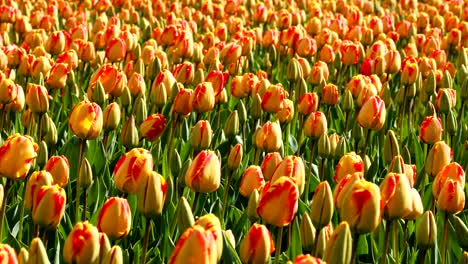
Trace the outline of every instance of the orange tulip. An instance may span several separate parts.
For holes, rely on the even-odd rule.
[[[335,183],[339,183],[347,174],[352,174],[356,172],[364,172],[364,163],[361,157],[354,152],[350,152],[341,157],[337,165],[335,170],[334,179]]]
[[[420,194],[419,193],[415,188],[413,188],[411,189],[411,193],[412,199],[411,197],[412,203],[411,210],[410,214],[409,214],[403,218],[406,220],[414,220],[416,219],[423,214],[423,210],[424,210]]]
[[[154,164],[153,159],[151,153],[147,150],[140,148],[134,148],[128,152],[123,155],[116,164],[114,168],[114,179],[116,186],[120,191],[128,193],[137,194],[139,187],[145,180],[148,175],[152,173]]]
[[[274,182],[268,182],[261,192],[259,202],[257,208],[257,213],[265,222],[279,227],[288,225],[293,219],[298,207],[299,192],[294,180],[288,177],[280,177]],[[277,210],[277,208],[282,208],[282,210]]]
[[[322,135],[326,133],[327,133],[328,127],[327,120],[324,113],[317,111],[318,112],[313,112],[309,114],[309,115],[304,123],[304,128],[303,126],[304,134],[308,137],[312,137],[317,139]]]
[[[34,204],[32,210],[32,217],[35,224],[37,224],[43,228],[55,230],[63,217],[65,211],[66,199],[66,194],[64,189],[57,185],[49,186],[46,185],[41,187],[37,193],[34,199]]]
[[[209,82],[203,82],[199,84],[198,84],[192,94],[190,99],[193,111],[197,113],[203,113],[211,111],[214,108],[215,104],[215,96],[213,87],[211,83]]]
[[[221,171],[221,165],[220,161],[218,157],[213,151],[209,150],[204,150],[199,152],[192,162],[187,171],[185,175],[185,183],[192,191],[197,192],[208,193],[216,191],[219,187],[220,183]]]
[[[69,179],[70,167],[68,160],[65,156],[61,155],[63,156],[54,156],[50,157],[46,164],[44,168],[44,170],[48,172],[52,175],[53,181],[54,184],[58,184],[61,188],[67,185]]]
[[[138,211],[146,217],[154,218],[162,213],[163,208],[168,186],[166,180],[159,174],[153,171],[145,180],[140,187],[139,191],[137,195],[138,205]]]
[[[425,169],[426,173],[433,177],[437,175],[443,168],[445,166],[450,163],[453,154],[451,148],[443,141],[439,141],[434,144],[426,158]]]
[[[75,135],[82,139],[94,139],[98,137],[102,129],[103,123],[103,119],[102,110],[98,104],[85,101],[80,101],[72,110],[69,117],[68,121],[70,128]]]
[[[38,192],[41,188],[43,186],[51,186],[53,182],[53,178],[51,174],[49,172],[45,171],[37,171],[32,173],[27,182],[24,197],[24,205],[25,209],[30,210],[34,209],[33,208],[33,204],[36,198],[36,196]]]
[[[16,180],[25,178],[33,162],[37,155],[38,145],[34,142],[32,138],[28,136],[23,136],[18,134],[14,134],[8,138],[0,148],[0,175],[12,179]]]
[[[282,109],[284,104],[285,94],[284,88],[280,85],[270,85],[264,95],[263,95],[261,104],[262,108],[265,112],[272,113],[276,113]]]
[[[265,183],[263,175],[260,166],[254,165],[250,165],[243,174],[242,177],[240,184],[239,191],[241,195],[248,198],[254,190],[258,190],[259,188],[263,187]]]
[[[340,51],[342,55],[341,60],[344,65],[354,65],[358,63],[361,56],[361,51],[359,45],[361,44],[354,44],[352,41],[344,40],[340,48]]]
[[[384,101],[378,96],[373,96],[368,99],[362,106],[357,116],[357,120],[360,125],[365,128],[378,131],[382,128],[385,122],[386,116],[386,110]]]
[[[321,264],[325,263],[322,259],[314,257],[309,254],[303,255],[304,254],[297,256],[294,261],[294,264]]]
[[[187,85],[191,84],[194,78],[194,76],[195,68],[193,64],[189,62],[185,62],[176,66],[173,72],[173,74],[177,81],[183,84],[183,85]]]
[[[443,129],[441,120],[435,114],[432,116],[427,116],[423,121],[420,127],[420,132],[419,136],[421,141],[424,143],[430,144],[434,144],[435,142],[440,141],[442,137],[442,133]]]
[[[310,93],[306,93],[300,98],[298,108],[298,112],[306,116],[312,113],[313,112],[317,111],[319,103],[319,99],[318,95],[314,92],[308,92]]]
[[[136,72],[133,72],[130,77],[127,85],[129,89],[131,94],[136,97],[142,94],[146,94],[146,85],[145,80],[142,75]]]
[[[18,91],[17,85],[14,81],[5,77],[2,78],[4,79],[0,78],[0,103],[5,104],[12,102],[16,99],[17,95],[17,89]]]
[[[3,263],[9,263],[13,264],[18,263],[18,261],[17,256],[15,251],[10,245],[6,244],[0,244],[0,261]]]
[[[107,58],[112,62],[118,62],[124,59],[127,51],[127,46],[125,42],[122,38],[118,37],[113,39],[107,44],[107,45],[105,53]]]
[[[432,192],[435,198],[438,199],[438,197],[447,180],[450,179],[454,181],[458,181],[462,186],[465,184],[465,174],[464,170],[462,166],[455,162],[453,162],[444,166],[441,171],[437,174],[433,182],[432,188]]]
[[[33,113],[44,113],[48,111],[49,107],[49,101],[47,89],[44,86],[30,83],[29,82],[26,97],[26,103]]]
[[[215,215],[210,213],[205,215],[198,218],[194,225],[200,226],[204,228],[206,232],[210,232],[215,241],[215,246],[217,254],[217,258],[219,262],[222,256],[223,246],[223,236],[222,232],[221,224],[219,220]]]
[[[391,172],[390,171],[384,179],[380,186],[382,200],[383,202],[383,214],[385,218],[391,220],[405,217],[412,212],[412,196],[411,189],[408,178],[404,174]]]
[[[99,258],[99,252],[100,246],[99,233],[97,228],[91,224],[87,222],[80,222],[75,225],[73,229],[70,233],[65,241],[63,253],[64,261],[67,263],[95,263]]]
[[[447,179],[442,187],[439,194],[437,198],[437,208],[448,213],[452,214],[456,214],[460,212],[464,209],[465,204],[465,200],[464,185],[458,181],[450,179]]]
[[[275,171],[271,177],[271,181],[274,182],[280,177],[285,176],[294,179],[298,189],[300,196],[304,192],[305,186],[305,167],[302,158],[297,156],[290,155],[285,157],[276,167]]]
[[[281,123],[287,123],[291,122],[294,116],[294,103],[292,100],[288,99],[284,99],[283,104],[283,108],[276,113],[276,115],[278,119]]]
[[[270,233],[266,226],[260,224],[254,223],[251,227],[246,235],[242,241],[240,247],[240,257],[242,262],[245,263],[259,264],[268,263],[270,256],[275,250],[274,244]]]
[[[281,129],[280,125],[276,122],[267,121],[261,128],[256,135],[255,141],[257,148],[261,149],[267,152],[275,152],[279,150],[283,144],[282,139]]]
[[[121,239],[127,236],[130,230],[131,226],[131,221],[132,219],[131,214],[130,207],[127,200],[123,198],[117,197],[112,197],[106,200],[99,213],[97,223],[97,227],[100,232],[104,232],[112,240]]]
[[[193,93],[193,90],[189,89],[181,88],[183,89],[180,89],[174,100],[173,107],[173,111],[183,116],[189,115],[191,111],[192,112],[191,98]]]
[[[341,206],[339,211],[342,220],[348,222],[352,230],[360,234],[372,232],[378,227],[381,219],[381,196],[379,187],[375,184],[362,179],[360,179],[353,182],[350,187],[343,196]]]
[[[214,238],[213,233],[207,230],[203,227],[199,225],[195,225],[188,228],[181,236],[177,242],[168,263],[171,264],[187,264],[204,263],[208,264],[217,262],[217,253],[216,238]]]
[[[163,133],[166,126],[166,118],[161,114],[156,113],[149,116],[141,123],[140,128],[140,135],[150,141],[154,141],[158,139],[162,134]]]
[[[349,189],[353,187],[355,181],[363,179],[363,173],[361,172],[355,172],[357,173],[349,174],[345,175],[338,183],[335,188],[333,194],[333,198],[336,209],[339,211],[345,201],[344,198],[347,193]]]
[[[335,105],[338,103],[339,97],[339,93],[338,88],[336,85],[332,84],[328,84],[322,88],[322,102],[327,105]]]
[[[96,70],[90,79],[88,88],[87,93],[88,98],[92,98],[92,94],[98,81],[100,81],[106,93],[111,95],[115,97],[119,97],[122,93],[124,89],[127,84],[127,78],[125,74],[120,70],[116,67],[111,64],[104,64]]]
[[[275,171],[278,164],[282,162],[282,158],[279,152],[271,152],[266,154],[261,164],[262,173],[264,177],[266,180],[270,180]]]
[[[53,89],[62,89],[65,87],[70,69],[71,69],[69,65],[65,63],[55,63],[50,70],[49,75],[47,78],[46,83],[47,87]]]
[[[229,156],[228,155],[227,165],[230,170],[235,170],[239,168],[241,164],[243,154],[242,149],[242,145],[239,143],[237,143],[231,150]]]

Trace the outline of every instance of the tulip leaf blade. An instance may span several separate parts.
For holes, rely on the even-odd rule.
[[[222,255],[223,263],[236,264],[241,264],[241,261],[237,253],[234,248],[230,242],[226,237],[224,233],[223,234],[223,253]]]
[[[302,254],[302,245],[300,235],[300,230],[298,217],[296,216],[291,224],[291,228],[292,234],[291,244],[289,245],[288,254],[289,259],[293,259],[297,256],[301,254]]]

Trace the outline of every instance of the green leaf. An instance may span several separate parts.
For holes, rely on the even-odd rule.
[[[223,246],[222,263],[227,263],[232,264],[230,263],[240,264],[242,263],[237,253],[234,248],[230,242],[226,237],[224,233],[223,234]]]
[[[300,232],[299,221],[298,217],[295,217],[291,227],[292,236],[291,240],[291,244],[289,246],[288,253],[289,259],[295,259],[295,257],[301,254],[302,254],[302,246],[300,236]]]

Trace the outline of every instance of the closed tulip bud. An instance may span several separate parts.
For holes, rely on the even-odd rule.
[[[323,134],[326,134],[328,129],[327,120],[324,113],[317,111],[318,112],[313,112],[309,115],[304,123],[304,133],[307,137],[311,137],[317,139]]]
[[[192,191],[197,192],[208,193],[216,191],[219,187],[220,183],[221,171],[221,164],[219,159],[217,155],[213,151],[209,150],[203,150],[197,154],[190,166],[185,176],[185,183]]]
[[[429,74],[424,83],[424,91],[428,94],[434,94],[436,91],[436,80],[435,73],[432,69],[429,73]]]
[[[53,184],[57,184],[61,187],[63,187],[67,185],[69,178],[70,170],[70,166],[68,160],[65,156],[61,155],[63,156],[53,156],[49,159],[44,167],[44,170],[50,173],[53,179]]]
[[[65,190],[57,185],[51,186],[46,185],[41,187],[34,198],[32,212],[32,216],[34,223],[38,225],[43,228],[52,230],[56,229],[62,218],[65,212],[66,198]]]
[[[193,263],[216,263],[218,258],[217,251],[213,248],[217,246],[216,245],[216,239],[213,235],[213,233],[203,227],[198,225],[195,225],[185,230],[177,242],[168,263],[172,264]]]
[[[393,130],[389,129],[387,132],[384,143],[384,149],[383,153],[384,159],[387,163],[391,162],[394,157],[400,155],[399,144],[395,134]]]
[[[316,253],[317,257],[323,257],[326,249],[326,246],[330,240],[331,237],[333,232],[333,227],[331,223],[330,224],[320,230],[319,235],[318,242],[316,248]]]
[[[351,177],[346,179],[350,183],[340,182],[339,186],[335,189],[335,193],[341,189],[341,197],[337,195],[337,198],[341,204],[339,208],[341,219],[348,222],[352,230],[360,234],[369,233],[375,230],[379,225],[381,218],[381,197],[379,187],[375,184],[362,179],[361,179]]]
[[[243,263],[269,263],[270,255],[275,251],[275,247],[270,233],[266,226],[260,224],[254,223],[251,227],[246,235],[242,241],[240,247],[240,258]]]
[[[99,237],[99,255],[98,259],[99,263],[102,263],[107,254],[111,251],[111,245],[108,236],[104,233],[103,232],[100,232],[98,233]]]
[[[118,126],[120,122],[121,118],[121,114],[120,105],[115,102],[113,102],[107,106],[104,111],[103,116],[103,129],[108,132],[115,130]]]
[[[122,156],[116,164],[114,168],[114,179],[116,186],[120,191],[128,193],[137,194],[139,187],[153,170],[153,159],[151,154],[148,150],[140,148],[134,148]]]
[[[123,259],[123,255],[121,247],[117,245],[114,245],[111,249],[105,256],[102,262],[99,263],[106,264],[122,264],[124,263]]]
[[[85,101],[80,101],[72,110],[69,117],[68,121],[70,128],[74,134],[80,138],[89,140],[94,139],[98,137],[102,129],[103,123],[103,118],[102,111],[99,105]]]
[[[456,90],[447,88],[441,88],[443,89],[439,89],[439,90],[436,97],[436,108],[440,110],[440,111],[444,113],[448,113],[450,109],[454,108],[456,105],[456,101],[457,97],[456,94]]]
[[[250,165],[243,174],[242,177],[240,184],[239,191],[242,196],[246,197],[250,197],[251,193],[255,190],[257,190],[264,186],[265,182],[262,173],[260,166],[254,165]]]
[[[46,142],[42,141],[41,141],[39,145],[39,148],[37,154],[36,160],[36,164],[41,167],[46,163],[48,155],[48,150]]]
[[[0,254],[2,262],[7,263],[18,263],[18,261],[17,256],[15,251],[10,245],[6,244],[0,244]]]
[[[192,127],[191,131],[190,142],[191,147],[198,150],[199,149],[208,149],[211,143],[213,132],[210,125],[209,121],[205,120],[200,120]]]
[[[122,38],[118,37],[113,39],[107,45],[105,53],[106,53],[106,57],[112,62],[118,62],[124,59],[127,51],[127,46],[125,42]]]
[[[111,197],[104,203],[99,213],[97,223],[97,227],[100,232],[104,232],[111,240],[121,239],[127,236],[130,230],[131,226],[131,214],[130,207],[127,200],[123,198],[117,197]],[[114,220],[119,219],[119,222]]]
[[[389,167],[388,171],[390,172],[399,173],[405,173],[406,176],[405,170],[406,170],[403,157],[400,155],[397,156],[394,156],[390,164],[389,163]]]
[[[274,182],[268,182],[261,192],[259,203],[257,209],[257,213],[265,222],[279,227],[288,225],[293,219],[298,207],[299,192],[293,179],[286,177],[280,177]],[[277,208],[281,206],[282,210],[273,210],[273,208]]]
[[[0,148],[0,175],[1,175],[10,179],[17,180],[25,178],[33,162],[37,155],[38,145],[34,142],[32,138],[28,136],[24,136],[17,134],[15,134],[7,138],[7,139]]]
[[[174,100],[173,107],[173,111],[183,116],[185,116],[192,112],[191,98],[193,93],[193,90],[189,89],[181,88],[183,89],[180,89],[176,96]]]
[[[305,167],[302,158],[294,155],[290,155],[285,157],[277,166],[271,178],[271,182],[274,182],[281,177],[284,176],[294,179],[300,195],[302,195],[305,188]]]
[[[29,83],[28,86],[28,90],[26,96],[26,103],[33,113],[44,113],[48,111],[49,105],[49,101],[47,89],[43,86],[35,84]]]
[[[328,84],[324,86],[322,90],[322,102],[327,105],[335,105],[338,103],[339,97],[339,93],[338,88],[336,85],[332,84]]]
[[[357,120],[360,125],[365,128],[377,131],[381,129],[384,126],[386,117],[386,109],[384,101],[378,96],[373,96],[364,103],[357,116]]]
[[[334,179],[335,183],[339,183],[347,174],[352,174],[356,172],[364,172],[364,163],[361,157],[354,152],[350,152],[341,157],[341,158],[338,163],[335,170]]]
[[[226,120],[226,122],[224,128],[224,132],[227,138],[231,139],[238,135],[240,131],[239,119],[239,115],[237,110],[234,110],[228,117]]]
[[[256,210],[257,207],[259,202],[259,193],[258,189],[254,189],[251,193],[249,197],[248,204],[246,208],[246,214],[250,221],[253,222],[257,221],[259,217]]]
[[[280,125],[276,122],[267,121],[261,128],[259,132],[256,134],[255,141],[257,148],[258,148],[267,152],[275,152],[279,150],[283,144],[282,139],[281,129]]]
[[[134,113],[135,119],[136,124],[139,125],[146,119],[148,115],[147,110],[147,106],[146,99],[144,95],[145,94],[141,94],[136,98],[135,102],[133,106],[133,110],[132,112]]]
[[[318,153],[321,158],[324,159],[329,157],[331,153],[331,145],[329,137],[325,134],[321,135],[318,142]]]
[[[414,220],[418,218],[423,214],[423,210],[424,210],[420,194],[419,193],[416,189],[412,188],[411,190],[412,198],[412,209],[410,214],[403,218],[406,220]]]
[[[63,255],[65,263],[95,263],[99,258],[99,250],[100,246],[99,237],[99,233],[96,227],[91,224],[87,222],[80,222],[75,225],[73,229],[68,236],[66,240],[64,246]]]
[[[42,186],[51,186],[53,182],[53,180],[52,176],[49,172],[45,171],[37,171],[32,173],[27,182],[24,197],[24,205],[25,209],[30,210],[34,209],[33,208],[33,204],[35,200],[36,196],[38,192]]]
[[[49,259],[48,258],[46,249],[41,239],[37,237],[32,240],[32,241],[29,248],[28,257],[28,263],[40,263],[45,264],[50,263]]]
[[[452,159],[452,151],[448,145],[443,141],[437,141],[433,146],[430,151],[426,159],[425,168],[425,172],[430,176],[434,177],[440,172],[445,165],[449,164]]]
[[[306,251],[312,251],[314,247],[314,243],[316,234],[316,230],[308,213],[306,212],[302,215],[302,219],[300,223],[300,233],[302,248]]]
[[[333,215],[334,206],[333,205],[333,198],[331,189],[327,181],[323,181],[318,185],[316,189],[310,206],[311,212],[310,214],[312,222],[317,229],[320,229],[325,226],[329,224]]]
[[[282,162],[282,158],[279,152],[272,152],[266,154],[261,164],[262,173],[264,177],[266,180],[270,180],[274,173],[278,164]]]
[[[449,111],[446,118],[447,120],[447,126],[446,128],[449,135],[454,136],[456,133],[458,129],[458,126],[456,118],[452,110],[449,110]]]
[[[128,87],[124,87],[124,88],[121,95],[120,96],[121,103],[124,108],[126,108],[132,104],[132,96]]]
[[[197,113],[204,113],[213,110],[215,103],[215,96],[212,84],[211,82],[203,82],[199,84],[198,84],[195,89],[191,95],[190,99],[190,103],[192,106],[193,111]]]
[[[162,82],[158,85],[153,84],[153,88],[151,90],[151,94],[152,94],[155,105],[160,108],[164,107],[168,100],[168,92],[165,83]],[[156,82],[157,81],[153,82],[156,83]]]
[[[350,263],[351,261],[352,250],[353,245],[351,231],[349,225],[346,221],[340,223],[331,236],[329,242],[327,243],[323,257],[323,260],[328,263]]]
[[[99,79],[92,91],[92,101],[101,106],[105,104],[104,103],[106,99],[106,94],[103,86]]]
[[[286,78],[289,82],[293,82],[299,80],[299,78],[302,78],[302,72],[301,67],[297,59],[296,58],[292,58],[289,62],[287,66],[286,73]]]
[[[28,262],[29,257],[29,253],[28,250],[26,250],[23,246],[20,250],[20,251],[17,258],[18,259],[18,263],[21,264],[27,264]]]
[[[250,113],[255,120],[257,120],[261,117],[262,113],[262,100],[259,94],[258,93],[254,95],[253,101]]]
[[[239,101],[239,103],[237,105],[237,110],[239,117],[239,122],[243,123],[247,121],[248,119],[248,115],[247,110],[243,101]],[[261,111],[261,109],[259,110]],[[261,114],[261,112],[259,113]]]
[[[153,171],[145,180],[141,186],[137,195],[138,207],[139,212],[148,218],[155,218],[161,214],[163,207],[167,191],[167,183],[163,177],[159,174]]]
[[[284,100],[286,96],[286,92],[285,91],[281,85],[270,85],[265,93],[262,98],[261,103],[261,104],[263,111],[270,113],[276,113],[280,111],[284,106]]]
[[[416,226],[416,242],[419,247],[423,249],[433,248],[437,240],[437,227],[436,223],[435,218],[432,211],[426,211],[419,222]]]
[[[51,121],[50,124],[49,128],[47,132],[43,137],[43,139],[49,147],[50,146],[55,146],[58,140],[57,129],[54,122]]]
[[[179,229],[184,230],[193,226],[195,221],[194,218],[191,208],[188,202],[184,196],[182,196],[178,204],[177,213],[177,219],[176,219]]]
[[[194,225],[203,227],[207,232],[211,233],[215,241],[215,248],[217,255],[218,262],[220,260],[222,255],[223,249],[223,236],[221,226],[221,224],[218,218],[213,214],[210,213],[203,216],[202,216],[198,219],[197,220]]]
[[[123,145],[127,148],[132,148],[137,146],[139,142],[139,137],[137,128],[135,123],[135,119],[133,115],[131,115],[125,122],[122,126],[120,137],[120,141],[122,145]]]
[[[157,113],[149,116],[141,123],[140,128],[140,136],[150,141],[155,141],[160,138],[166,126],[166,118],[161,114]]]
[[[455,237],[456,237],[458,244],[464,251],[468,250],[468,228],[464,222],[463,220],[456,216],[453,216],[454,220]]]
[[[420,131],[420,140],[424,143],[429,144],[433,144],[441,140],[442,136],[442,133],[443,129],[441,120],[434,114],[430,116],[426,116],[422,123],[421,122]]]
[[[91,166],[87,158],[84,158],[79,169],[79,174],[78,174],[80,185],[79,187],[82,188],[87,189],[93,182],[93,175]]]
[[[400,173],[396,173],[390,172],[384,179],[380,186],[382,200],[383,202],[383,215],[385,219],[391,220],[405,217],[406,216],[411,213],[412,205],[412,197],[411,190],[408,178],[404,174]]]
[[[242,147],[243,146],[239,143],[232,147],[229,156],[228,155],[227,165],[229,169],[234,171],[240,167],[243,155]]]
[[[354,102],[351,91],[348,89],[346,89],[345,92],[342,104],[343,110],[343,111],[348,112],[352,111],[354,107]]]
[[[235,242],[235,238],[232,232],[233,231],[229,229],[227,230],[222,230],[223,232],[224,237],[225,237],[229,244],[230,243],[233,249],[234,247],[235,249],[236,244]]]
[[[278,119],[281,123],[287,123],[291,122],[294,116],[294,103],[293,101],[288,99],[284,99],[283,104],[283,108],[276,113],[276,115]]]
[[[13,80],[4,78],[0,82],[0,103],[5,104],[12,102],[16,99],[17,95],[17,85]]]

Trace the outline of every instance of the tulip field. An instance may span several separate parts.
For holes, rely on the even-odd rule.
[[[51,1],[4,0],[0,4],[0,263],[178,263],[182,264],[225,263],[333,263],[438,263],[445,264],[468,263],[468,222],[466,174],[468,159],[468,2],[460,0],[286,0],[117,0]]]

